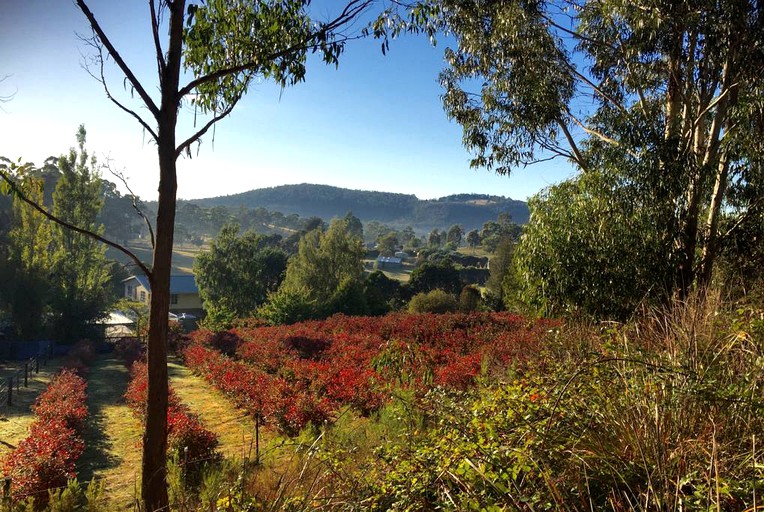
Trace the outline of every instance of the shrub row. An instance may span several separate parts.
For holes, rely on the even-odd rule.
[[[217,434],[205,428],[198,415],[192,413],[186,405],[181,402],[171,386],[169,390],[167,419],[168,429],[168,455],[175,458],[180,462],[188,462],[189,467],[198,467],[199,463],[218,460],[220,456],[216,450],[219,443]],[[125,394],[126,402],[136,417],[145,423],[147,399],[148,395],[148,373],[146,364],[141,361],[135,361],[131,368],[131,379]]]
[[[382,317],[349,317],[338,315],[323,321],[314,321],[285,326],[234,329],[219,333],[202,330],[191,333],[192,345],[184,351],[186,364],[232,398],[238,406],[276,426],[284,433],[294,434],[310,422],[315,424],[331,420],[342,406],[350,406],[366,415],[384,404],[391,386],[404,386],[423,393],[434,386],[462,389],[472,386],[482,372],[505,371],[509,364],[521,370],[524,361],[537,350],[545,335],[555,324],[548,321],[531,321],[509,313],[440,314],[395,314]]]
[[[16,449],[3,460],[3,470],[6,477],[11,479],[11,491],[15,501],[32,495],[38,505],[46,503],[48,498],[47,489],[65,486],[68,479],[75,477],[75,465],[85,446],[82,434],[88,414],[86,401],[87,397],[85,380],[81,377],[95,358],[95,350],[91,341],[83,340],[73,346],[62,362],[62,369],[51,381],[44,392],[39,395],[32,408],[36,418],[29,430],[29,436],[20,442]]]
[[[71,369],[65,369],[54,378],[46,389],[38,398],[32,409],[37,417],[30,429],[30,435],[20,442],[18,446],[4,461],[4,473],[12,482],[12,492],[15,499],[22,499],[33,494],[39,504],[47,499],[46,489],[64,486],[70,478],[75,477],[75,464],[82,453],[85,445],[81,435],[88,413],[86,403],[86,382]]]

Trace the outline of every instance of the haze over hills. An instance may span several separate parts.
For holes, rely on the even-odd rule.
[[[272,211],[279,211],[286,215],[294,213],[304,217],[316,216],[326,219],[343,216],[349,211],[365,222],[373,220],[393,225],[410,226],[419,230],[429,230],[433,228],[444,228],[454,224],[461,224],[465,230],[478,229],[487,221],[496,219],[498,213],[507,212],[517,224],[525,224],[528,220],[529,214],[526,202],[505,197],[480,194],[458,194],[430,200],[422,200],[413,195],[384,192],[353,190],[325,185],[299,184],[251,190],[233,195],[191,200],[187,201],[205,207],[223,206],[228,207],[265,208]]]

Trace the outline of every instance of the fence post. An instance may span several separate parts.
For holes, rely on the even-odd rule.
[[[28,380],[29,366],[29,362],[25,362],[24,367],[24,387],[28,387]]]
[[[39,358],[39,353],[35,358],[35,373],[38,374],[39,374],[39,365],[40,367]]]
[[[2,490],[3,498],[2,497],[3,502],[4,510],[9,510],[12,503],[11,494],[11,478],[6,476],[3,480],[3,486]]]
[[[8,383],[7,381],[8,387],[7,404],[8,406],[12,406],[12,397],[13,383],[13,379],[12,377],[8,377]]]

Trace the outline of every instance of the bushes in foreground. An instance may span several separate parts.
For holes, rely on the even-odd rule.
[[[18,447],[4,460],[4,474],[12,480],[11,488],[14,499],[22,499],[28,496],[34,496],[37,503],[44,503],[47,499],[47,489],[66,486],[68,479],[75,477],[75,464],[84,450],[85,444],[81,436],[87,416],[85,381],[72,370],[64,370],[51,381],[45,392],[40,395],[32,408],[37,418],[30,428],[30,436],[19,443]]]
[[[206,463],[219,460],[220,456],[216,450],[219,443],[217,434],[205,428],[198,416],[190,411],[188,407],[181,402],[174,390],[170,387],[168,398],[167,426],[168,430],[168,456],[188,465],[187,469],[197,468]],[[146,363],[138,361],[131,366],[131,379],[125,394],[127,404],[136,417],[145,423],[147,397],[148,389],[148,375]]]

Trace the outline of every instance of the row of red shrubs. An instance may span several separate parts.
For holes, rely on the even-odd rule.
[[[202,330],[191,333],[192,344],[182,352],[187,365],[225,393],[240,407],[272,424],[284,433],[294,434],[310,422],[316,424],[331,420],[341,407],[348,405],[366,415],[384,404],[393,386],[400,386],[423,392],[433,386],[461,389],[471,387],[482,372],[505,371],[510,364],[519,369],[540,347],[546,334],[558,324],[547,320],[532,320],[510,313],[473,313],[469,314],[393,314],[382,317],[350,317],[338,315],[322,321],[310,321],[287,326],[239,328],[219,333]]]
[[[216,450],[219,443],[217,434],[205,428],[198,415],[192,413],[188,407],[182,402],[170,385],[168,397],[168,411],[167,415],[168,431],[168,456],[175,457],[181,463],[186,464],[185,469],[197,467],[202,463],[220,460],[220,455]],[[119,351],[126,356],[125,361],[130,367],[131,378],[125,396],[127,405],[141,422],[145,424],[148,393],[148,375],[147,366],[139,352],[137,356],[134,344],[127,340],[120,344]]]
[[[84,374],[95,356],[93,345],[87,340],[75,345],[63,361],[64,368],[53,378],[44,392],[39,395],[32,409],[36,417],[29,430],[29,436],[20,442],[16,449],[4,459],[3,468],[6,478],[11,478],[11,489],[14,500],[20,500],[33,495],[38,505],[47,502],[49,489],[65,486],[68,479],[75,477],[75,464],[86,447],[82,435],[88,417],[86,383],[80,374]]]

